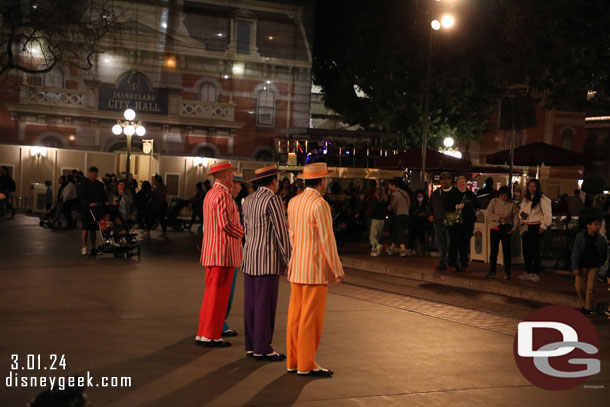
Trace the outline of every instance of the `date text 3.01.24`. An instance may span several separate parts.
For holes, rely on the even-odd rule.
[[[50,355],[32,354],[21,355],[17,354],[11,354],[11,370],[66,370],[66,360],[64,354],[48,354]]]

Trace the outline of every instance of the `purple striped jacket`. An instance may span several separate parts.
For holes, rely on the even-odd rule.
[[[242,271],[246,274],[255,276],[270,275],[281,275],[286,273],[291,252],[287,223],[284,214],[281,199],[266,187],[259,187],[254,193],[245,198],[243,205],[245,240],[243,255]]]

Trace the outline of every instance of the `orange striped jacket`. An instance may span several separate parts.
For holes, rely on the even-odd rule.
[[[334,235],[330,207],[317,190],[307,187],[304,192],[291,199],[288,205],[288,212],[289,234],[293,250],[288,269],[288,281],[301,284],[326,284],[335,282],[336,278],[343,276],[344,272],[338,254],[336,242]]]

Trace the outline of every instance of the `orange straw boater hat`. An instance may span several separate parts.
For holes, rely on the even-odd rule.
[[[329,171],[326,163],[315,163],[311,164],[303,166],[303,173],[297,175],[297,178],[306,180],[309,179],[314,179],[328,177],[334,174],[334,171]]]
[[[280,171],[277,165],[272,165],[257,169],[256,169],[254,173],[254,178],[249,181],[255,181],[264,178],[277,175],[282,173],[285,171]]]
[[[233,177],[234,175],[233,182],[238,183],[242,183],[243,181],[243,174],[238,172],[233,172]]]
[[[230,161],[226,160],[221,161],[214,163],[216,164],[211,165],[207,175],[212,175],[221,171],[229,169],[234,169]]]

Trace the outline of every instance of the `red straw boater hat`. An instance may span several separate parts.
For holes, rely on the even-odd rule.
[[[212,175],[215,173],[225,170],[230,169],[234,169],[230,161],[226,160],[221,161],[214,163],[216,164],[211,165],[209,171],[207,175]]]
[[[254,174],[254,178],[249,181],[255,181],[264,178],[280,174],[284,172],[285,171],[280,171],[277,165],[271,165],[255,170]]]
[[[329,171],[326,163],[315,163],[311,164],[303,166],[303,173],[297,175],[297,178],[306,180],[307,179],[314,179],[328,177],[334,174],[334,171]]]

